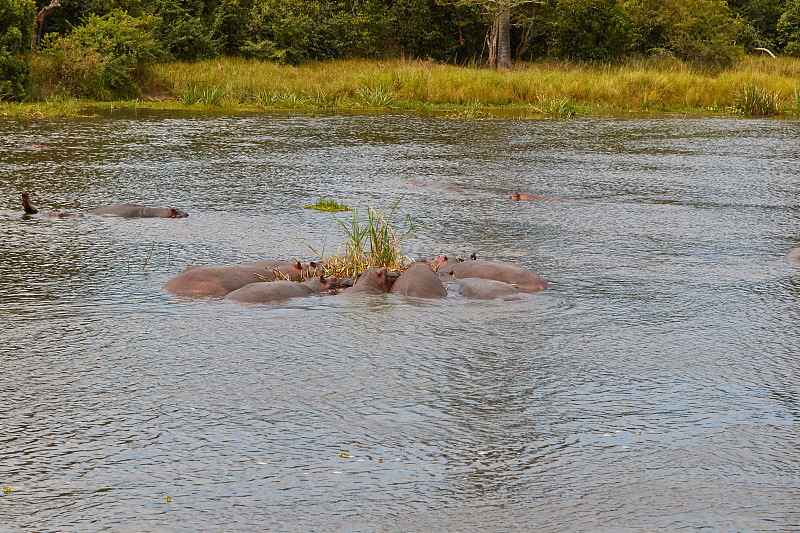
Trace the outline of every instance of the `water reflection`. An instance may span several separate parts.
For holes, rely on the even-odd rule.
[[[531,529],[551,531],[629,528],[633,530],[791,530],[800,520],[797,510],[797,333],[800,270],[778,259],[798,243],[796,122],[714,119],[582,119],[566,121],[464,121],[412,115],[277,115],[229,116],[152,113],[1,124],[0,185],[0,312],[4,325],[0,379],[3,462],[0,485],[14,488],[0,497],[1,514],[15,530],[114,531],[225,529],[332,530]],[[387,296],[362,300],[311,298],[276,306],[242,306],[223,301],[179,299],[159,291],[165,281],[187,266],[292,257],[314,259],[312,248],[332,252],[343,238],[339,223],[329,215],[300,208],[325,195],[352,206],[400,203],[400,212],[427,226],[408,246],[409,256],[447,254],[517,261],[541,273],[554,287],[521,302],[409,301]],[[18,195],[26,190],[42,210],[82,211],[124,201],[177,207],[190,213],[188,220],[147,220],[22,218]],[[598,205],[508,201],[509,192],[602,202]],[[466,194],[442,193],[405,185],[409,179],[457,184]]]

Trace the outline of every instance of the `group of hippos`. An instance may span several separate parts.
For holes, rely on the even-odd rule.
[[[441,255],[432,260],[425,258],[415,259],[400,274],[383,267],[366,269],[355,277],[324,276],[325,262],[341,260],[340,256],[306,264],[298,261],[259,261],[230,265],[202,265],[189,267],[167,282],[162,289],[174,295],[196,297],[215,297],[233,301],[251,303],[266,303],[319,294],[339,294],[346,295],[387,293],[420,298],[443,298],[452,295],[481,300],[520,300],[526,295],[549,289],[547,281],[529,269],[510,262],[479,260],[473,255],[468,261]],[[131,218],[186,218],[187,214],[175,208],[154,208],[136,204],[121,204],[91,209],[87,214]],[[84,215],[59,212],[39,213],[25,192],[21,194],[25,215],[39,214],[50,217],[79,217]],[[543,201],[561,201],[556,199],[516,192],[509,197],[514,200]],[[800,248],[795,248],[783,257],[785,261],[800,262]],[[587,203],[564,200],[573,203]]]

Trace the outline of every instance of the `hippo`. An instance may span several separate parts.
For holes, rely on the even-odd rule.
[[[419,262],[411,265],[405,270],[393,284],[389,292],[393,294],[424,298],[443,298],[447,296],[447,291],[443,285],[439,277],[432,267],[424,263]]]
[[[105,216],[114,216],[126,218],[185,218],[189,215],[175,208],[154,208],[136,204],[127,203],[118,205],[102,207],[91,210],[87,213],[94,215]],[[31,203],[27,193],[21,193],[23,208],[26,214],[36,214],[40,211]],[[80,217],[84,215],[80,214],[73,214],[60,212],[46,213],[45,216],[52,217]]]
[[[524,201],[544,201],[565,203],[589,205],[598,205],[594,202],[572,200],[549,197],[517,192],[509,196],[510,199]]]
[[[117,205],[101,207],[93,209],[87,213],[102,216],[114,216],[124,218],[187,218],[188,214],[177,209],[173,208],[157,208],[149,207],[137,204],[126,203]]]
[[[414,180],[408,180],[405,184],[421,187],[443,192],[452,192],[461,194],[465,193],[464,189],[457,186],[439,182],[425,182]]]
[[[317,275],[319,271],[298,262],[274,261],[256,261],[234,265],[202,265],[189,267],[167,282],[162,288],[166,291],[179,296],[223,296],[244,286],[253,283],[281,278],[297,281],[312,275]]]
[[[441,273],[452,274],[453,269],[457,263],[463,262],[461,259],[451,258],[446,255],[440,255],[430,263],[434,270]]]
[[[452,274],[456,279],[471,278],[480,278],[496,280],[511,284],[518,288],[521,292],[530,293],[548,289],[549,285],[543,278],[528,269],[510,262],[478,260],[470,260],[455,264],[452,269]]]
[[[513,286],[504,282],[491,279],[477,278],[464,278],[455,280],[447,289],[449,294],[458,294],[466,298],[485,300],[517,300],[523,297],[519,290]]]
[[[795,248],[785,255],[783,259],[786,261],[793,262],[800,262],[800,246],[799,248]]]
[[[380,294],[389,292],[397,276],[395,272],[390,272],[384,267],[376,268],[370,267],[365,270],[357,279],[353,286],[342,292],[342,294]]]
[[[338,280],[334,275],[327,278],[320,276],[299,283],[292,281],[282,280],[267,282],[257,282],[251,283],[229,293],[224,299],[248,303],[264,303],[283,300],[298,297],[303,297],[328,290],[336,289],[340,287]]]

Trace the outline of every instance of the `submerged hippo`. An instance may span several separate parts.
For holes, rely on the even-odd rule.
[[[358,277],[353,286],[342,292],[342,294],[352,295],[353,294],[380,294],[389,292],[397,276],[395,272],[389,272],[385,267],[375,268],[369,267]]]
[[[535,201],[554,202],[589,205],[597,205],[597,202],[583,201],[571,200],[558,198],[548,197],[525,193],[521,193],[517,192],[509,196],[509,199],[523,201]]]
[[[283,280],[267,282],[263,281],[248,284],[228,294],[224,299],[247,303],[265,303],[299,297],[303,297],[329,290],[340,288],[339,280],[334,276],[327,278],[320,276],[301,282]]]
[[[94,209],[89,211],[89,214],[101,216],[114,216],[126,218],[185,218],[189,215],[175,208],[157,208],[149,207],[137,204],[126,203],[112,206],[107,206]],[[26,214],[36,214],[40,211],[31,203],[27,193],[21,193],[23,208]],[[45,216],[58,217],[79,217],[84,215],[78,214],[72,214],[60,212],[54,213],[46,213]]]
[[[113,216],[125,218],[187,218],[188,214],[177,209],[173,208],[157,208],[149,207],[137,204],[126,203],[117,205],[101,207],[88,211],[89,214],[104,216]]]
[[[456,280],[450,284],[447,290],[449,294],[458,294],[466,298],[485,300],[517,300],[523,297],[519,290],[513,286],[505,282],[490,279],[478,278],[465,278]]]
[[[800,246],[799,248],[795,248],[785,255],[783,259],[786,261],[793,262],[800,262]]]
[[[456,279],[471,278],[480,278],[501,281],[516,286],[520,292],[532,293],[548,289],[549,283],[529,269],[513,263],[501,261],[471,260],[455,264],[450,272]]]
[[[288,279],[295,281],[300,281],[311,276],[315,276],[319,273],[317,269],[309,269],[308,265],[297,262],[277,261],[256,261],[234,265],[202,265],[189,267],[167,282],[162,288],[166,291],[179,296],[195,296],[199,297],[214,296],[224,296],[251,283],[261,282],[265,280]]]
[[[432,267],[422,262],[418,262],[411,265],[405,270],[393,284],[389,292],[393,294],[423,298],[443,298],[447,296],[447,291],[439,277]]]

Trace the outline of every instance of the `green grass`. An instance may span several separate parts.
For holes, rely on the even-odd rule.
[[[402,197],[392,207],[379,209],[367,205],[366,218],[362,217],[357,209],[353,209],[351,220],[347,221],[334,217],[344,229],[347,239],[338,253],[325,261],[325,275],[335,275],[339,277],[354,276],[371,267],[377,268],[384,267],[391,271],[402,273],[411,261],[402,252],[401,245],[404,241],[412,237],[421,226],[413,223],[408,215],[403,219],[402,227],[398,228],[390,223],[389,219],[393,217]]]
[[[178,62],[152,66],[139,107],[174,108],[213,107],[222,112],[277,110],[408,110],[438,113],[458,118],[488,118],[492,116],[566,118],[577,115],[611,113],[678,113],[750,114],[743,87],[758,87],[763,95],[774,94],[777,115],[800,116],[800,59],[745,56],[728,69],[701,69],[674,59],[642,59],[613,64],[589,64],[561,62],[518,63],[510,72],[441,64],[429,61],[394,60],[382,61],[348,60],[310,63],[295,67],[239,58],[226,58],[195,63]],[[32,65],[32,79],[42,81],[32,93],[41,101],[27,104],[0,104],[0,112],[10,116],[49,116],[74,114],[84,103],[76,104],[59,92],[57,81],[36,74],[36,61]]]
[[[770,116],[780,114],[781,100],[776,92],[764,89],[755,84],[749,84],[741,87],[736,93],[734,107],[737,113],[747,116]],[[797,94],[797,89],[795,89],[795,101]]]
[[[336,200],[327,197],[323,197],[318,199],[314,204],[303,206],[303,208],[308,209],[313,209],[317,210],[333,212],[340,211],[348,211],[351,209],[346,206],[337,202]]]

